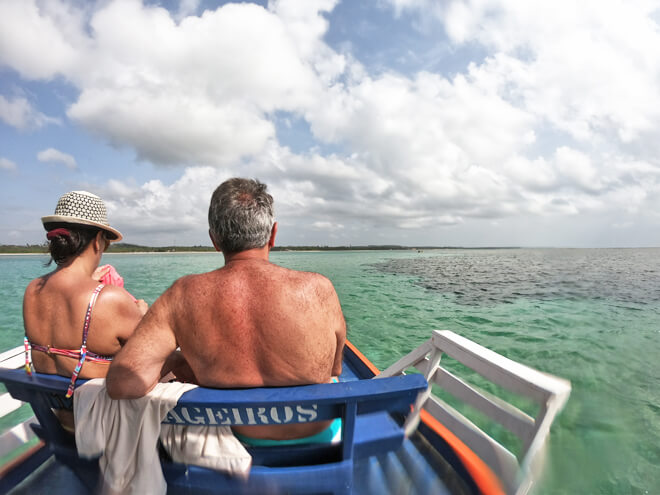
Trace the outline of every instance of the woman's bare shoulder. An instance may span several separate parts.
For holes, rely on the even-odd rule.
[[[124,288],[110,285],[106,285],[99,294],[97,303],[99,307],[108,312],[126,312],[133,313],[135,312],[136,304],[134,298]]]
[[[25,290],[24,297],[28,298],[36,296],[44,287],[48,279],[49,275],[44,275],[46,276],[39,277],[31,281],[27,286]]]
[[[37,286],[41,284],[41,285],[43,284],[39,282],[41,278],[38,278],[31,281],[30,281],[25,290],[25,296],[31,295],[35,293],[37,290]]]

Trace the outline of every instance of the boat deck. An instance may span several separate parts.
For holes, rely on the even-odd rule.
[[[381,455],[356,460],[354,470],[354,494],[412,494],[466,494],[474,492],[453,469],[419,434],[415,433],[396,451]],[[51,458],[9,493],[13,495],[31,494],[60,495],[74,495],[90,493],[70,469]],[[340,381],[357,380],[359,376],[363,376],[363,370],[357,371],[352,364],[345,361]]]
[[[373,456],[354,459],[353,494],[490,494],[526,494],[537,481],[543,467],[544,451],[552,423],[567,401],[571,390],[570,382],[522,365],[450,331],[435,329],[429,339],[381,373],[347,340],[341,382],[368,379],[379,373],[379,377],[394,377],[412,369],[423,374],[430,387],[418,395],[413,410],[402,427],[409,435],[398,450]],[[31,457],[23,458],[15,469],[11,470],[4,464],[0,487],[12,487],[12,494],[72,495],[90,493],[69,469],[52,458],[43,459],[50,452],[42,449]],[[507,430],[522,447],[516,454],[435,394],[433,386],[447,393]],[[0,446],[5,456],[25,446],[31,433],[27,419],[0,436]],[[24,363],[22,348],[18,347],[0,355],[1,367],[17,369]],[[441,359],[443,355],[483,378],[481,383],[473,381],[474,376],[441,366]],[[21,402],[4,394],[0,409],[2,417],[21,406]],[[373,382],[366,382],[357,387],[343,386],[342,391],[354,388],[380,388]],[[525,411],[515,404],[521,401],[535,405],[535,411]],[[380,427],[369,423],[361,432]],[[496,393],[497,387],[508,392],[507,396]],[[318,488],[321,480],[312,479]],[[516,401],[511,400],[511,393],[517,397]],[[269,493],[278,493],[275,486]]]

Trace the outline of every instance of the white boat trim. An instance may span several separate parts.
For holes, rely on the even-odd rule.
[[[16,369],[24,365],[25,359],[24,349],[21,345],[11,349],[0,353],[0,367],[14,369]]]
[[[0,417],[3,417],[16,410],[20,408],[24,403],[11,397],[9,393],[4,394],[0,395]]]
[[[503,482],[507,494],[525,495],[539,476],[543,463],[543,452],[552,422],[567,402],[571,389],[570,382],[520,364],[450,331],[435,330],[431,338],[381,373],[378,377],[396,376],[411,368],[415,368],[424,375],[429,383],[429,388],[416,407],[416,414],[408,418],[408,431],[413,431],[419,423],[419,415],[422,408],[443,424],[484,461]],[[451,394],[456,398],[476,409],[504,427],[520,439],[522,446],[521,461],[510,451],[492,438],[464,416],[432,393],[433,383]],[[540,408],[534,418],[512,404],[472,385],[443,368],[440,364],[443,353],[476,372],[487,380],[536,403]]]
[[[38,424],[38,421],[33,414],[29,418],[7,430],[0,434],[0,458],[10,454],[36,437],[29,424],[34,423]],[[0,367],[4,368],[17,369],[23,367],[25,360],[24,349],[21,345],[0,354]],[[5,393],[0,396],[0,417],[4,417],[20,408],[24,403],[11,397],[10,393]]]
[[[10,454],[14,451],[37,437],[29,426],[30,423],[38,423],[37,419],[33,416],[31,417],[0,435],[0,458]]]

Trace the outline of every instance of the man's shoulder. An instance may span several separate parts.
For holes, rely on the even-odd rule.
[[[308,281],[312,283],[325,284],[331,284],[330,280],[322,274],[315,272],[296,270],[275,265],[279,271],[280,270],[283,275],[292,278],[296,278]]]
[[[286,274],[281,279],[282,283],[307,291],[312,290],[320,295],[326,295],[334,293],[335,291],[333,284],[326,276],[316,272],[301,271],[288,269],[284,268]]]
[[[207,273],[185,275],[175,280],[170,287],[166,292],[178,292],[185,291],[196,286],[207,283],[210,279],[212,271]]]
[[[214,270],[216,271],[185,275],[175,280],[172,284],[163,294],[163,296],[178,298],[184,298],[189,296],[196,297],[200,291],[205,292],[209,286],[217,286],[222,278],[221,270]]]

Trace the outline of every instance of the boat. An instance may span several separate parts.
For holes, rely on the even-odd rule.
[[[428,340],[383,371],[378,370],[354,345],[347,341],[339,383],[277,389],[217,390],[198,388],[184,394],[166,422],[177,423],[182,416],[197,422],[190,411],[200,412],[208,397],[226,406],[253,405],[275,400],[272,410],[278,422],[291,411],[307,411],[312,397],[318,419],[342,414],[345,429],[339,454],[326,446],[318,462],[312,450],[301,450],[292,458],[292,449],[268,450],[269,457],[288,456],[293,460],[286,466],[253,467],[254,482],[237,486],[247,493],[285,493],[426,494],[522,495],[533,492],[542,480],[544,454],[552,424],[568,400],[571,389],[570,382],[517,363],[449,330],[434,330]],[[57,435],[47,433],[55,427],[43,414],[53,403],[42,405],[29,392],[34,387],[52,391],[65,390],[68,378],[36,374],[32,378],[20,371],[25,362],[22,346],[0,354],[0,379],[9,391],[0,398],[0,413],[3,417],[24,406],[22,400],[30,400],[37,414],[10,428],[0,436],[0,458],[5,460],[0,470],[0,493],[39,493],[46,485],[48,495],[92,493],[79,469],[80,462],[69,463]],[[169,493],[236,493],[236,485],[222,485],[214,472],[193,466],[181,466],[162,460]],[[303,482],[288,483],[296,474]],[[322,414],[324,401],[328,402],[327,411]],[[326,454],[333,458],[324,464]],[[66,455],[75,456],[75,448]]]

